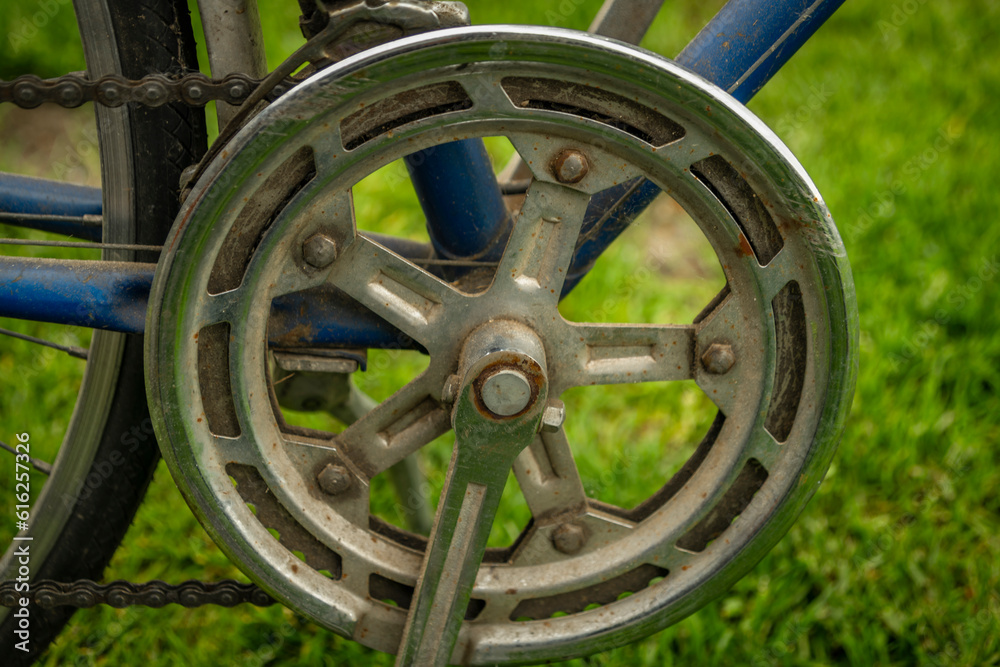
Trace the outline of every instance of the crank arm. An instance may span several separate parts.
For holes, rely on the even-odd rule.
[[[462,354],[467,364],[452,416],[456,443],[423,566],[398,653],[396,665],[447,665],[454,649],[509,471],[520,452],[532,442],[540,427],[547,391],[543,349],[533,334],[514,323],[490,323],[475,333]]]

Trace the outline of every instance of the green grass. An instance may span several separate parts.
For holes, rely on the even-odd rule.
[[[633,645],[568,665],[821,665],[1000,665],[1000,409],[998,281],[997,175],[1000,171],[1000,115],[995,108],[1000,72],[994,41],[1000,6],[981,0],[963,3],[847,3],[750,105],[786,142],[812,175],[839,224],[854,270],[861,320],[861,367],[851,418],[827,479],[786,538],[728,593],[679,624]],[[171,609],[98,609],[80,611],[42,664],[245,664],[290,665],[391,664],[392,658],[356,646],[282,609]],[[571,437],[589,454],[580,467],[586,483],[605,499],[628,504],[678,464],[712,416],[695,389],[682,385],[569,397]],[[240,577],[188,512],[164,468],[106,577],[132,580]],[[65,408],[75,384],[49,360],[37,376],[26,378],[22,369],[37,351],[2,340],[0,363],[3,437],[29,427],[37,440],[57,441],[60,425],[48,416]],[[647,322],[695,311],[713,285],[712,266],[696,261],[693,268],[678,260],[661,267],[611,310],[603,309],[600,285],[585,285],[563,309],[567,317],[597,311]],[[598,2],[470,2],[477,22],[532,22],[584,27]],[[669,5],[645,44],[665,54],[675,54],[722,2]],[[620,286],[657,227],[648,219],[601,269],[606,288]],[[42,48],[0,63],[3,77],[22,70],[50,74],[77,67],[70,47],[56,54]],[[269,56],[272,67],[294,44],[294,11],[286,10],[268,29],[279,46]],[[419,216],[405,195],[381,203],[395,229],[408,230]],[[10,170],[26,147],[5,135],[0,164]],[[508,492],[503,515],[515,526],[526,510]],[[628,455],[617,475],[603,474],[616,455]],[[378,394],[400,378],[386,378],[366,388]],[[439,451],[428,466],[443,466]],[[0,108],[0,129],[10,120]],[[684,256],[700,257],[696,244]],[[19,2],[29,12],[37,2]]]

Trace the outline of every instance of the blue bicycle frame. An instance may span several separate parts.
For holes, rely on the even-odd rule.
[[[0,259],[0,316],[142,334],[155,264],[4,257]],[[677,57],[676,61],[727,91],[741,102],[746,104],[845,0],[731,0]],[[503,251],[509,229],[507,211],[482,140],[467,140],[442,145],[411,155],[405,160],[426,218],[431,242],[439,257],[451,259],[497,259]],[[398,347],[405,336],[354,302],[328,292],[298,293],[274,301],[269,332],[273,346]],[[100,239],[101,190],[0,173],[0,222],[96,241]],[[638,179],[594,195],[582,231],[591,237],[576,250],[563,294],[575,286],[600,255],[653,200],[660,190],[650,182]],[[310,327],[296,327],[303,318],[309,320]],[[310,330],[308,339],[292,332]]]

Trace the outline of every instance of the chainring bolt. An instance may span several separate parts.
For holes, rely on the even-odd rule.
[[[707,349],[701,358],[703,366],[708,373],[716,375],[721,375],[726,373],[734,366],[736,359],[731,345],[723,343],[712,343]]]
[[[352,477],[350,473],[344,466],[330,463],[329,462],[320,472],[317,476],[317,481],[322,491],[327,494],[333,496],[339,495],[348,490],[352,485]]]
[[[327,267],[336,259],[337,253],[337,249],[336,242],[325,234],[317,233],[308,238],[302,246],[303,258],[309,265],[317,269],[322,269]]]
[[[542,415],[542,426],[541,430],[544,432],[553,433],[558,431],[562,426],[565,420],[565,405],[561,400],[555,399],[551,399],[547,403]]]
[[[574,184],[579,182],[586,176],[589,171],[590,167],[589,163],[585,155],[576,150],[569,149],[561,152],[553,161],[551,166],[553,174],[559,182],[566,184]]]
[[[498,416],[507,417],[515,415],[527,408],[531,399],[531,384],[522,372],[512,369],[502,369],[492,374],[483,381],[480,391],[481,399],[489,411]]]
[[[586,541],[586,533],[583,527],[575,523],[564,523],[555,528],[551,535],[551,539],[554,547],[562,553],[569,555],[575,554],[581,550]]]

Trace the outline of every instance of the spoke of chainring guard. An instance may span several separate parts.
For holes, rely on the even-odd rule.
[[[509,472],[520,451],[528,445],[537,433],[545,398],[544,383],[533,406],[522,415],[499,421],[484,417],[475,404],[473,382],[468,378],[461,392],[453,418],[456,440],[449,472],[442,493],[433,531],[395,665],[447,665],[457,638]]]

